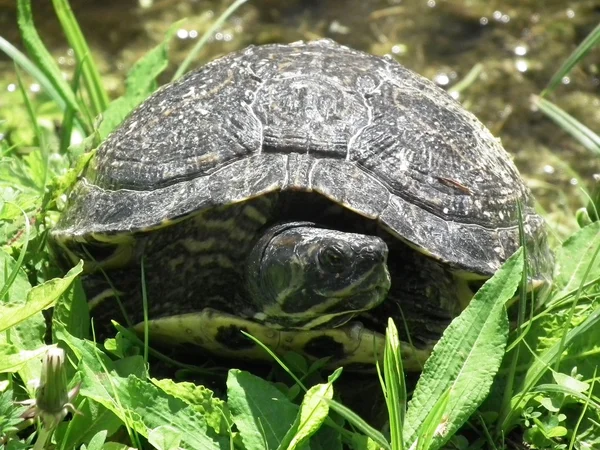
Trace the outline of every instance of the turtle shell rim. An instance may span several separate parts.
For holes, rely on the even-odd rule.
[[[463,272],[491,276],[519,247],[519,222],[511,226],[487,228],[477,224],[449,221],[393,193],[379,180],[352,162],[326,158],[318,158],[305,154],[259,154],[235,161],[210,174],[186,180],[151,191],[126,190],[106,190],[89,182],[86,178],[79,179],[71,193],[68,204],[58,223],[51,233],[55,240],[63,242],[73,241],[84,242],[96,239],[110,242],[111,236],[149,232],[209,208],[240,202],[272,192],[292,190],[319,194],[370,220],[375,220],[395,237],[422,253]],[[535,263],[534,278],[549,279],[552,256],[547,246],[543,220],[530,205],[523,205],[523,226],[527,242],[531,244],[530,257]],[[361,186],[360,193],[351,187],[335,186],[333,180],[353,178],[352,186]],[[258,174],[252,179],[241,174]]]

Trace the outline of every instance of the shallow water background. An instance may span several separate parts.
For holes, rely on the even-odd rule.
[[[502,141],[515,160],[557,237],[563,237],[575,228],[573,211],[586,203],[581,188],[591,186],[593,174],[600,172],[600,159],[584,148],[530,105],[531,94],[539,94],[560,64],[600,21],[600,0],[308,0],[302,1],[248,0],[213,38],[200,56],[196,65],[228,52],[253,44],[307,40],[328,37],[347,45],[379,55],[391,54],[401,63],[448,89],[455,87],[470,73],[477,76],[456,94],[463,105],[477,115]],[[121,92],[125,73],[138,58],[162,39],[172,22],[185,18],[171,47],[173,70],[194,43],[232,1],[214,0],[71,0],[72,6],[103,74],[107,88],[113,97]],[[600,133],[600,49],[595,49],[570,75],[550,98],[593,130]],[[63,37],[49,0],[32,0],[34,15],[41,35],[69,77],[75,66],[75,60]],[[0,113],[6,121],[4,127],[19,119],[21,101],[12,62],[2,54],[0,60]],[[0,35],[20,47],[14,0],[0,0]],[[40,87],[31,81],[27,87],[36,96]]]

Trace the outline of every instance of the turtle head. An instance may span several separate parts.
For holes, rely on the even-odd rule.
[[[360,312],[371,309],[383,301],[390,287],[390,278],[387,266],[387,244],[378,237],[320,228],[310,222],[280,224],[268,229],[255,245],[249,256],[246,277],[247,288],[256,320],[280,328],[310,329],[324,326],[333,327],[343,324]]]

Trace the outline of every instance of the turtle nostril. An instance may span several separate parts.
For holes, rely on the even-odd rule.
[[[360,250],[360,253],[365,256],[369,255],[373,253],[373,249],[372,246],[368,245],[364,245]]]
[[[370,260],[377,262],[384,262],[386,258],[386,252],[381,251],[381,248],[373,245],[367,245],[361,249],[361,255]]]

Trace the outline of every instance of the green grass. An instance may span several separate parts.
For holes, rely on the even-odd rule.
[[[91,52],[66,0],[52,1],[67,39],[75,51],[78,66],[70,83],[65,81],[34,27],[29,0],[18,0],[19,23],[27,55],[0,38],[0,48],[14,60],[18,74],[26,73],[44,87],[45,99],[34,101],[21,89],[31,143],[0,141],[0,438],[7,449],[43,448],[52,445],[59,449],[189,448],[200,449],[430,449],[506,449],[529,448],[554,450],[600,448],[600,399],[597,376],[600,353],[600,250],[599,193],[591,191],[577,218],[581,228],[557,247],[554,283],[546,303],[534,310],[523,288],[516,323],[510,324],[505,307],[519,287],[527,284],[525,256],[519,251],[488,281],[461,315],[455,319],[439,341],[415,386],[407,382],[402,365],[402,350],[394,322],[389,322],[384,356],[377,369],[386,421],[377,427],[367,422],[339,399],[345,374],[342,368],[326,376],[321,361],[311,364],[298,355],[273,356],[274,368],[266,378],[239,369],[205,368],[177,364],[122,328],[117,337],[97,345],[93,338],[85,295],[81,285],[81,264],[61,275],[47,248],[47,235],[64,205],[64,196],[93,153],[84,153],[98,145],[122,119],[157,87],[156,79],[168,66],[168,45],[177,24],[167,33],[164,42],[149,52],[129,71],[123,96],[109,102]],[[546,99],[562,79],[600,38],[598,26],[557,72],[542,95],[533,99],[537,106],[590,151],[590,158],[598,157],[600,137]],[[170,365],[197,382],[151,378],[148,362]],[[52,105],[61,124],[60,135],[46,126],[40,115],[40,102]],[[205,35],[209,36],[243,1],[237,0]],[[216,379],[223,381],[224,391],[214,391],[205,385]],[[75,145],[77,135],[89,136],[83,143]],[[188,59],[174,77],[178,77],[188,68]],[[98,127],[94,118],[101,113],[104,119]],[[66,358],[58,357],[56,347],[65,351]],[[78,411],[65,421],[67,411]]]

